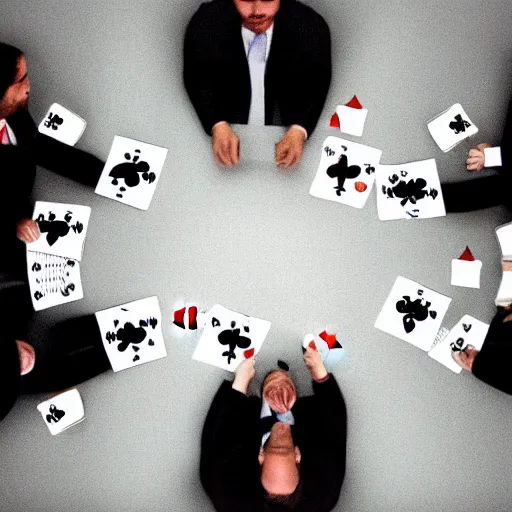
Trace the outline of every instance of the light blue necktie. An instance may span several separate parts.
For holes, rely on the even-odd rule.
[[[251,82],[251,102],[249,116],[249,125],[265,125],[265,102],[264,85],[266,61],[267,41],[267,34],[261,34],[255,36],[249,47],[248,56],[248,60]]]

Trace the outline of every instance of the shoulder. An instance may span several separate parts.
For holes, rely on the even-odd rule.
[[[6,120],[9,125],[15,133],[19,130],[25,131],[30,130],[30,131],[35,130],[35,124],[33,119],[27,109],[23,108],[24,109],[19,109],[16,113],[11,116],[9,116]]]
[[[236,22],[238,14],[232,0],[215,0],[202,3],[191,19],[188,27],[189,33],[192,29],[195,32],[200,31],[202,35],[217,32],[224,30],[234,22]]]
[[[311,30],[325,32],[329,33],[329,28],[324,18],[310,7],[296,0],[283,0],[280,13],[284,23],[291,27],[301,30]]]

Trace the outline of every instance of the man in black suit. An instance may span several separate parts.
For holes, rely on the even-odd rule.
[[[0,205],[0,239],[2,243],[0,254],[0,284],[15,275],[19,278],[25,275],[24,268],[25,262],[23,245],[19,240],[29,243],[40,237],[37,225],[31,218],[32,208],[29,200],[35,179],[37,164],[88,186],[96,186],[105,162],[85,152],[59,142],[38,132],[36,126],[27,109],[30,95],[30,84],[25,56],[18,48],[0,42],[0,164],[3,195]]]
[[[192,18],[186,31],[184,54],[184,76],[185,86],[205,131],[213,137],[213,150],[216,161],[223,165],[233,165],[239,163],[239,139],[230,127],[230,123],[257,125],[282,125],[290,128],[276,147],[276,163],[283,168],[293,167],[300,161],[304,142],[314,131],[323,108],[331,81],[331,44],[329,28],[321,16],[296,0],[214,0],[202,5]]]
[[[313,379],[314,396],[297,399],[295,387],[289,375],[282,371],[275,371],[266,376],[262,389],[263,400],[247,396],[248,386],[255,373],[254,358],[245,361],[238,367],[233,384],[225,380],[215,397],[204,425],[202,439],[200,473],[202,484],[217,510],[223,512],[277,510],[293,509],[298,511],[327,512],[334,508],[338,500],[345,473],[346,445],[346,409],[342,394],[333,376],[327,372],[318,350],[307,347],[304,358]]]
[[[512,99],[508,109],[500,150],[493,148],[491,144],[481,144],[470,150],[466,162],[467,170],[473,172],[479,171],[487,167],[496,169],[497,175],[452,183],[446,183],[441,186],[447,212],[467,212],[502,205],[512,211]],[[492,153],[488,150],[501,152],[501,160],[496,167]]]

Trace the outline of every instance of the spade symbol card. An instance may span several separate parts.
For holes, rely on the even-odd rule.
[[[378,215],[380,220],[411,219],[440,217],[446,215],[445,207],[435,159],[421,161],[398,165],[382,165],[378,168],[376,178]]]
[[[451,107],[431,120],[428,124],[428,128],[434,140],[443,152],[447,152],[457,145],[463,140],[477,133],[478,129],[469,118],[460,104],[456,104]]]
[[[440,294],[404,277],[399,276],[396,280],[394,285],[375,324],[376,328],[412,344],[425,351],[430,350],[452,299]]]
[[[215,305],[205,314],[206,322],[204,330],[193,355],[193,359],[222,368],[228,371],[234,372],[242,361],[253,356],[259,352],[271,326],[269,321],[262,320],[234,312],[220,305]]]
[[[469,344],[479,351],[481,349],[490,326],[478,320],[469,315],[465,315],[454,327],[443,341],[437,345],[429,352],[429,356],[456,373],[460,373],[462,369],[452,358],[452,353],[460,352],[464,352]]]
[[[27,251],[27,269],[32,303],[35,311],[38,311],[66,303],[82,299],[83,295],[79,264],[76,260],[42,253]]]
[[[39,132],[68,145],[73,146],[78,142],[86,128],[86,122],[80,117],[57,103],[54,103],[50,108],[44,119],[41,122],[38,128]]]
[[[68,258],[81,261],[84,244],[91,211],[90,207],[78,205],[44,202],[38,201],[35,205],[33,218],[38,224],[41,235],[37,241],[28,245],[28,250],[32,252],[40,252]]]
[[[382,153],[380,150],[339,138],[331,136],[324,141],[320,163],[316,176],[310,189],[310,194],[317,197],[338,202],[357,208],[362,208],[365,204],[372,189]]]
[[[52,435],[56,435],[84,420],[85,416],[83,403],[80,394],[76,388],[67,391],[55,396],[48,400],[38,405],[37,408],[40,412]]]
[[[96,318],[100,329],[104,347],[114,372],[120,371],[135,366],[166,357],[167,354],[162,332],[162,318],[158,297],[151,297],[96,313]]]
[[[119,136],[115,136],[109,155],[96,189],[96,193],[139,209],[148,210],[161,174],[167,155],[167,149]]]

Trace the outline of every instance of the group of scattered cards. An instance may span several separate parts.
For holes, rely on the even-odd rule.
[[[452,352],[464,352],[469,344],[478,349],[482,348],[489,326],[478,320],[468,315],[464,316],[443,340],[438,335],[441,325],[452,299],[429,289],[413,281],[399,276],[396,281],[375,323],[375,327],[383,331],[407,342],[429,353],[431,357],[458,374],[462,368],[452,359]]]
[[[97,194],[143,210],[148,209],[157,186],[167,155],[167,149],[120,136],[115,136],[109,155],[96,189]],[[83,119],[55,102],[50,108],[47,114],[39,126],[39,132],[72,146],[76,144],[85,130],[86,123]]]
[[[331,136],[324,141],[320,163],[317,173],[310,189],[310,194],[317,197],[338,202],[357,208],[363,208],[375,183],[376,184],[378,213],[380,220],[386,220],[441,217],[446,214],[435,158],[426,160],[397,165],[379,165],[383,151],[357,143]],[[443,151],[448,151],[465,139],[477,133],[478,129],[469,119],[460,104],[456,104],[428,123],[428,128],[433,138]],[[338,106],[331,120],[331,126],[339,128],[343,132],[358,136],[363,134],[364,124],[368,113],[355,97],[347,104]]]

